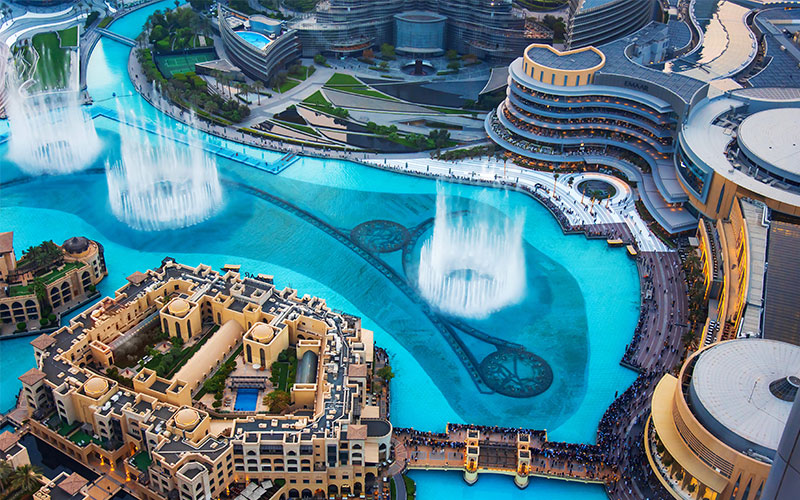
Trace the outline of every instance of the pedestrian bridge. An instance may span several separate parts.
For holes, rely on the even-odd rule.
[[[509,429],[496,427],[456,425],[448,424],[445,433],[418,432],[412,429],[395,428],[393,443],[395,450],[395,462],[389,467],[399,472],[408,469],[433,470],[457,470],[463,472],[465,481],[472,484],[478,480],[479,473],[491,473],[512,476],[516,485],[525,489],[531,476],[588,483],[607,484],[618,480],[619,474],[615,465],[594,445],[553,442],[548,441],[546,432],[526,429]]]
[[[132,47],[136,46],[136,41],[132,39],[103,28],[98,28],[97,31],[99,33],[103,36],[116,41]]]

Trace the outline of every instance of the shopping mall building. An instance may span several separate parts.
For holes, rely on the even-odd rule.
[[[611,169],[636,184],[645,207],[661,226],[674,235],[697,227],[699,214],[714,219],[727,219],[737,199],[745,198],[762,202],[771,209],[792,216],[800,216],[800,51],[781,29],[789,23],[800,22],[800,10],[768,9],[738,22],[728,21],[727,31],[738,36],[715,59],[706,61],[702,44],[715,44],[707,35],[703,43],[693,42],[692,30],[696,28],[674,18],[666,24],[654,22],[628,36],[606,44],[564,51],[533,43],[509,67],[507,98],[485,120],[486,131],[495,142],[518,157],[516,161],[529,166],[573,170]]]

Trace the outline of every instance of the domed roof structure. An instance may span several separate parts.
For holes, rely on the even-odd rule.
[[[71,254],[79,254],[84,252],[89,249],[91,241],[88,238],[81,236],[77,237],[72,237],[68,239],[61,245],[63,249],[67,252]]]
[[[182,317],[188,312],[190,308],[190,304],[186,300],[178,298],[171,302],[168,308],[169,313],[178,317]]]
[[[258,323],[253,327],[252,331],[252,335],[255,340],[262,343],[267,343],[272,340],[274,335],[272,329],[267,325],[263,323]]]
[[[200,417],[197,411],[190,408],[184,408],[175,413],[175,421],[176,425],[182,429],[188,429],[196,425],[200,421]]]
[[[93,398],[96,398],[103,395],[107,391],[109,386],[107,381],[101,377],[92,377],[85,383],[84,390],[87,395]]]

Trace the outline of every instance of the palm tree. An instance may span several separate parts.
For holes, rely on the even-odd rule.
[[[555,173],[554,176],[554,182],[553,197],[557,196],[556,195],[556,184],[557,180],[560,176],[560,174],[559,173]]]
[[[574,182],[574,178],[572,177],[570,177],[567,182],[569,187],[572,188]]]
[[[15,489],[22,491],[25,495],[30,494],[38,490],[41,485],[41,480],[42,476],[39,467],[28,464],[17,468],[12,475],[11,486]]]
[[[263,82],[259,80],[255,80],[253,84],[253,89],[254,87],[256,94],[257,92],[258,105],[260,105],[260,98],[261,92],[265,87]]]
[[[0,462],[0,491],[5,491],[10,484],[11,480],[14,470],[13,466],[11,466],[10,462],[4,460]]]

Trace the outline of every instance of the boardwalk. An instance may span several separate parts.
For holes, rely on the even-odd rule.
[[[459,470],[465,472],[465,479],[469,480],[470,474],[491,473],[514,476],[515,483],[521,487],[525,487],[530,476],[595,483],[613,484],[618,478],[617,468],[596,445],[563,443],[547,441],[546,431],[449,424],[445,433],[418,432],[411,429],[395,429],[394,445],[395,449],[395,461],[389,469],[390,474],[409,469],[437,470]]]

